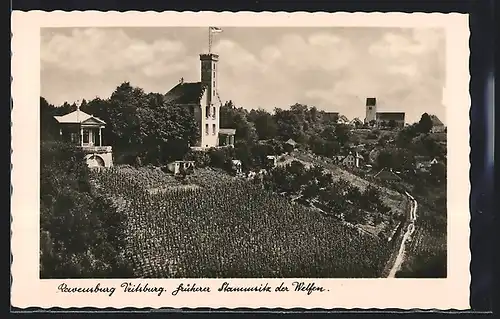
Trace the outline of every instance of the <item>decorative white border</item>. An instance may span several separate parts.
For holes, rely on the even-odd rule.
[[[12,124],[12,219],[12,305],[19,308],[32,307],[116,307],[170,307],[255,308],[259,307],[274,308],[334,308],[469,309],[470,262],[469,239],[469,149],[469,43],[468,16],[460,14],[388,13],[268,13],[240,12],[236,13],[192,12],[102,12],[94,11],[80,12],[44,11],[14,12],[12,16],[12,93],[13,97]],[[427,279],[319,279],[313,281],[328,288],[329,292],[308,295],[301,293],[218,293],[214,291],[224,280],[211,279],[189,280],[166,279],[146,280],[151,285],[164,285],[169,291],[160,296],[142,293],[126,294],[118,290],[123,280],[39,280],[39,114],[40,78],[40,27],[91,27],[132,26],[138,27],[167,26],[209,26],[311,26],[442,27],[446,30],[447,48],[447,77],[446,92],[454,92],[446,98],[448,125],[448,254],[448,279]],[[94,286],[98,281],[104,286],[114,285],[117,290],[112,297],[102,294],[59,294],[56,287],[63,282],[71,286]],[[184,293],[174,297],[169,293],[180,282],[212,286],[212,293]],[[233,285],[268,282],[274,287],[282,282],[291,283],[294,279],[235,279],[230,281]],[[136,284],[142,280],[132,280]]]

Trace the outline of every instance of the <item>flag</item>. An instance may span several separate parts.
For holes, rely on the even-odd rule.
[[[222,29],[221,29],[217,27],[210,27],[210,31],[213,33],[218,33],[222,32]]]

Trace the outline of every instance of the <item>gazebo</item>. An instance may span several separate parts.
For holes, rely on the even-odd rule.
[[[106,123],[97,117],[88,114],[82,111],[78,107],[77,110],[62,116],[57,116],[53,117],[59,122],[60,135],[62,139],[72,144],[82,148],[85,154],[85,160],[90,167],[109,167],[113,165],[112,154],[112,146],[104,146],[102,140],[102,129],[105,128]]]

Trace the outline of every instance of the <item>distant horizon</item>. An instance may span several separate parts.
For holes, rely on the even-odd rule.
[[[364,120],[366,97],[377,97],[377,112],[405,112],[405,121],[410,124],[418,121],[423,113],[436,115],[446,126],[445,95],[444,31],[440,29],[412,28],[257,28],[239,28],[231,27],[214,36],[213,52],[219,54],[218,89],[223,102],[232,100],[235,106],[249,110],[260,108],[272,113],[275,107],[285,109],[296,103],[313,107],[326,112],[338,112],[351,120],[356,117]],[[61,28],[41,29],[41,95],[51,104],[59,106],[66,102],[70,104],[84,99],[90,101],[97,97],[106,100],[121,83],[128,82],[133,86],[142,88],[145,92],[165,94],[183,78],[187,82],[198,82],[200,70],[199,54],[207,51],[207,28],[173,28]]]
[[[71,105],[76,104],[80,104],[84,100],[87,102],[89,102],[97,98],[104,100],[110,98],[110,96],[105,98],[103,97],[95,97],[91,99],[83,99],[74,101],[66,101],[61,104],[54,104],[43,96],[40,96],[43,98],[50,104],[56,107],[63,107],[64,103]],[[305,105],[310,108],[315,107],[318,111],[322,111],[326,113],[339,113],[339,117],[340,116],[345,114],[335,111],[330,111],[321,109],[313,105]],[[436,115],[430,112],[425,112],[421,114],[427,113],[429,116],[434,115],[438,117],[443,123],[446,127],[446,125],[443,120]],[[405,123],[410,125],[419,122],[420,118],[413,122],[408,122],[405,117]],[[354,118],[358,118],[362,121],[364,121],[364,117],[357,116],[350,118],[346,116],[349,120],[353,120]],[[284,107],[278,107],[283,110],[287,110],[291,108],[294,104]],[[381,111],[377,111],[377,113],[381,112],[388,113],[400,113],[397,111],[387,111],[389,112]],[[250,111],[254,110],[259,110],[259,108],[243,108],[250,112]],[[274,110],[264,110],[273,115],[275,114]],[[158,92],[146,92],[145,90],[145,94],[154,93],[160,93]],[[224,104],[231,100],[223,101],[223,105]],[[235,107],[239,108],[241,106],[235,105]],[[132,87],[133,85],[131,82],[130,84]],[[302,104],[300,103],[294,103],[297,104]]]

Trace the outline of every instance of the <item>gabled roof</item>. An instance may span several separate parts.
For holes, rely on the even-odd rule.
[[[348,123],[349,121],[349,119],[344,115],[340,115],[337,120],[337,121],[342,122]]]
[[[206,88],[201,82],[181,82],[175,86],[169,91],[164,95],[165,101],[166,103],[183,104],[199,104],[204,92]]]
[[[357,117],[353,119],[349,122],[352,124],[353,123],[362,123],[360,124],[364,123]]]
[[[290,139],[286,141],[286,144],[289,144],[295,146],[297,144],[294,140],[290,138]]]
[[[432,121],[433,126],[439,126],[444,125],[440,119],[435,115],[430,115],[430,117]]]
[[[385,180],[399,180],[402,178],[393,172],[389,170],[383,169],[377,173],[377,174],[373,177],[378,178]]]
[[[54,116],[54,117],[59,123],[70,124],[80,124],[86,122],[96,122],[100,124],[106,124],[104,121],[97,117],[88,114],[80,110],[76,110],[72,112],[62,116]]]

